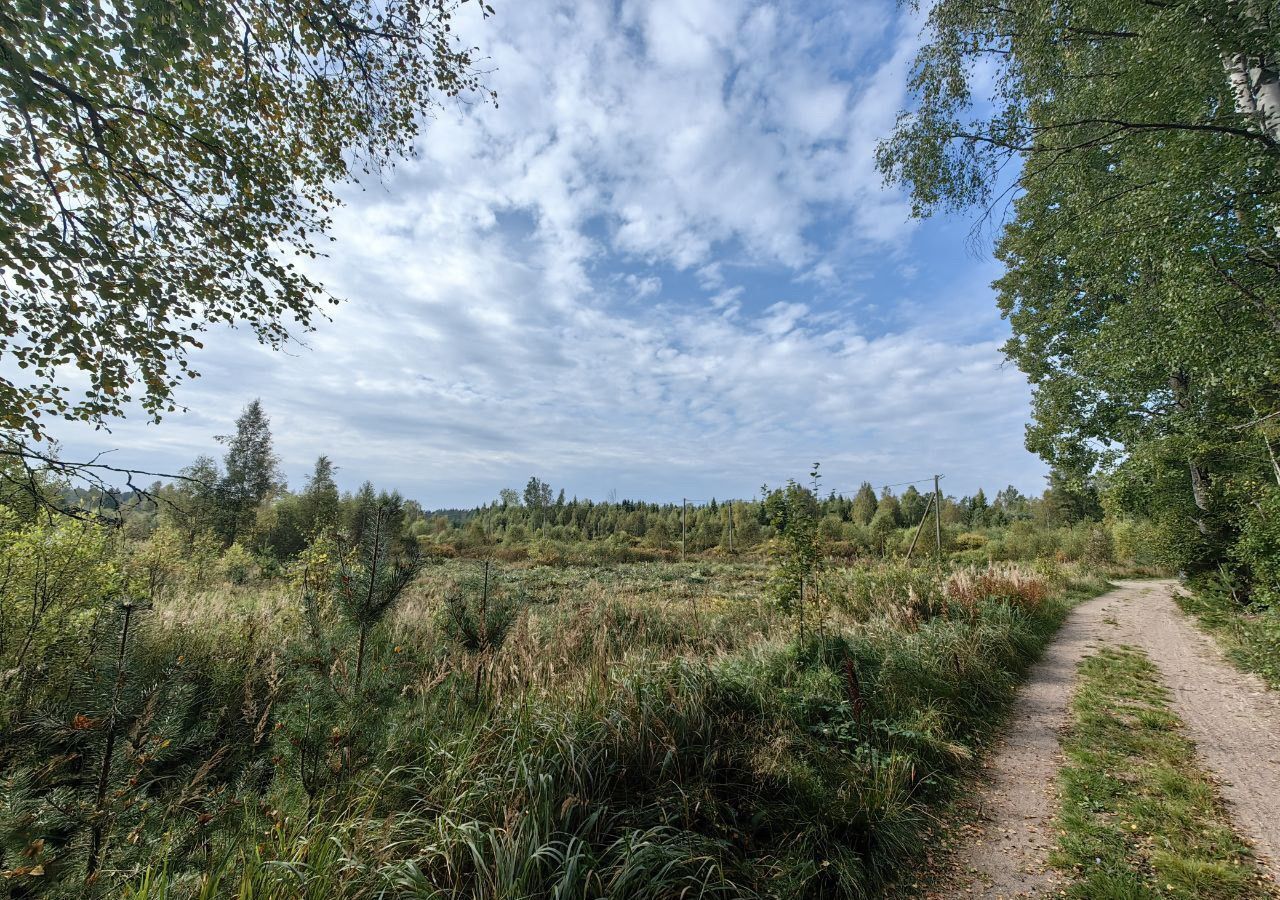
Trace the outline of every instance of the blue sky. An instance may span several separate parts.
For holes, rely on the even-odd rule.
[[[1012,485],[1039,492],[1044,467],[1021,446],[1030,389],[998,351],[1007,334],[989,285],[999,266],[968,246],[969,220],[910,221],[904,196],[882,186],[872,156],[905,100],[906,73],[921,27],[888,1],[772,5],[732,0],[622,0],[613,4],[540,2],[498,4],[498,16],[484,22],[466,5],[460,23],[466,41],[483,47],[500,105],[451,104],[426,126],[416,159],[345,194],[327,257],[313,268],[345,303],[296,347],[274,354],[241,330],[211,333],[194,361],[203,377],[179,389],[186,411],[154,426],[136,418],[113,424],[111,434],[67,427],[60,435],[68,458],[114,447],[114,463],[172,471],[215,447],[245,402],[259,396],[270,414],[285,472],[295,488],[320,452],[335,459],[344,488],[368,478],[435,507],[479,503],[535,474],[574,495],[665,499],[746,496],[822,462],[827,487],[852,490],[864,478],[881,485],[943,472],[953,494]]]

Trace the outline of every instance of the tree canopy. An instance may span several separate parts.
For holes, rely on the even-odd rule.
[[[1164,519],[1171,541],[1195,548],[1175,561],[1184,566],[1217,565],[1246,521],[1247,499],[1280,483],[1272,425],[1280,404],[1280,208],[1280,107],[1278,6],[1261,0],[1209,4],[1180,0],[1157,4],[1135,0],[1038,0],[997,6],[976,0],[941,0],[930,10],[928,38],[916,59],[912,85],[919,101],[879,149],[879,165],[890,180],[910,187],[918,214],[976,206],[1002,227],[995,251],[1007,270],[996,283],[1000,307],[1013,328],[1005,352],[1027,375],[1035,391],[1027,445],[1059,468],[1081,478],[1099,469],[1110,474],[1115,497]]]
[[[152,417],[174,409],[173,391],[183,377],[194,375],[187,358],[212,324],[242,324],[273,347],[289,339],[291,327],[309,328],[331,297],[298,263],[316,255],[337,200],[336,185],[412,152],[423,116],[445,99],[481,91],[474,50],[462,44],[451,27],[457,5],[451,0],[238,0],[209,4],[170,4],[133,0],[104,4],[19,2],[0,10],[0,355],[24,374],[0,379],[0,427],[41,439],[50,416],[101,423],[137,401]]]

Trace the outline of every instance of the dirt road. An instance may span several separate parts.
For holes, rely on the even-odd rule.
[[[1118,589],[1077,607],[1028,679],[1016,705],[1010,727],[991,757],[988,779],[978,799],[979,830],[960,850],[951,890],[954,896],[1001,898],[1052,896],[1062,878],[1047,865],[1048,854],[1055,842],[1056,775],[1063,762],[1058,737],[1068,722],[1070,702],[1079,661],[1104,643],[1127,644],[1146,651],[1172,693],[1172,709],[1186,724],[1185,735],[1195,743],[1202,766],[1218,778],[1240,834],[1254,846],[1264,870],[1280,883],[1280,694],[1268,691],[1259,679],[1240,672],[1224,659],[1211,640],[1188,621],[1172,599],[1178,584],[1172,581],[1118,581]]]

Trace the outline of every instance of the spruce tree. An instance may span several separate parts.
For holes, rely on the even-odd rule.
[[[223,517],[219,534],[227,545],[235,542],[238,536],[250,526],[257,506],[275,491],[284,488],[279,471],[279,461],[274,452],[269,420],[258,399],[254,399],[244,409],[236,421],[236,432],[232,435],[219,436],[218,440],[227,447],[223,462],[224,474],[219,486]]]
[[[326,455],[321,455],[316,461],[311,475],[308,479],[301,497],[303,526],[309,535],[337,528],[340,512],[340,501],[338,488],[333,475],[335,467]]]

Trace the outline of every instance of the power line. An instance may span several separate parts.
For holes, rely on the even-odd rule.
[[[912,485],[923,483],[930,483],[934,481],[934,475],[928,477],[910,481],[882,485],[881,488],[889,488]],[[835,491],[832,492],[838,496],[844,496],[848,494],[855,494],[862,488],[859,485],[859,488]],[[943,478],[946,476],[938,476],[938,478]]]

